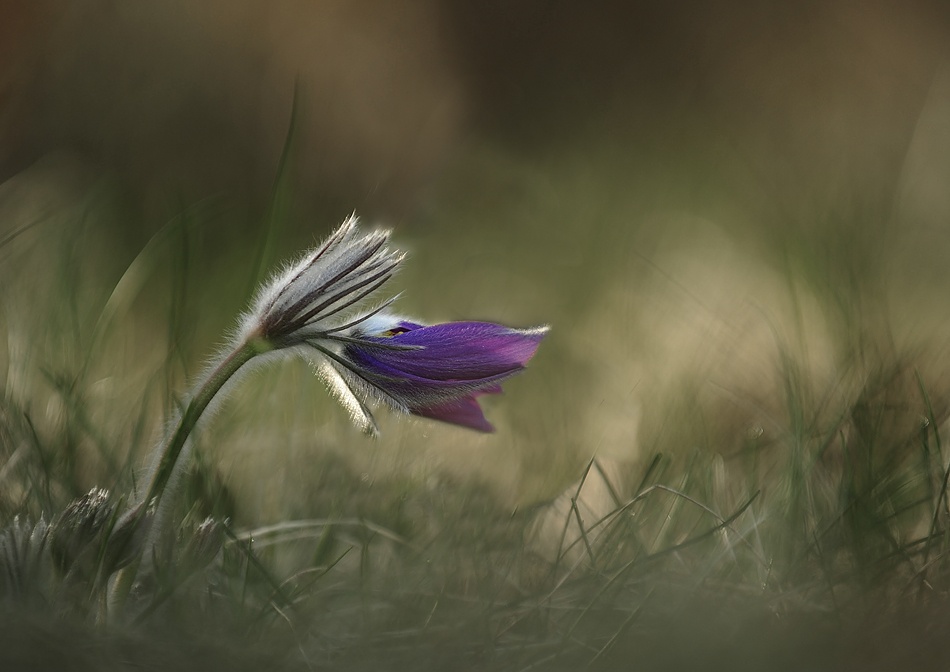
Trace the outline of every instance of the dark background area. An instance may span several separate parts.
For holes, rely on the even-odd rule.
[[[721,180],[715,155],[727,152],[742,156],[769,201],[821,196],[847,173],[869,181],[892,182],[935,74],[948,54],[947,8],[940,2],[885,2],[575,3],[544,0],[469,2],[166,2],[158,5],[108,2],[41,2],[4,2],[0,59],[0,177],[9,178],[50,152],[69,152],[91,170],[117,177],[138,205],[171,190],[193,200],[218,192],[262,203],[269,195],[290,117],[295,82],[300,83],[295,193],[306,202],[392,220],[411,215],[447,165],[473,137],[500,144],[514,152],[540,156],[578,146],[607,144],[624,163],[631,184],[661,172]],[[756,200],[751,194],[736,194],[745,203]]]

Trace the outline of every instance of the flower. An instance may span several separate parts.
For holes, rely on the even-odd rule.
[[[245,342],[257,339],[264,344],[263,350],[293,349],[309,358],[360,426],[369,433],[378,432],[368,402],[376,400],[395,410],[487,432],[493,431],[476,399],[481,395],[500,393],[500,382],[523,370],[537,349],[548,328],[514,329],[488,322],[457,322],[426,326],[388,313],[396,296],[369,310],[359,309],[397,270],[406,255],[388,248],[389,231],[377,231],[360,236],[357,217],[351,216],[322,244],[283,271],[259,293],[250,312],[245,317],[239,334]]]
[[[354,395],[374,396],[395,409],[489,433],[494,429],[484,416],[477,400],[480,395],[501,393],[500,382],[523,370],[538,348],[548,328],[514,329],[487,322],[456,322],[426,326],[387,315],[380,315],[353,329],[353,340],[344,346],[342,356],[329,358],[329,364]]]
[[[133,558],[156,558],[155,544],[166,534],[173,516],[156,514],[149,518],[152,503],[157,511],[171,511],[162,503],[171,483],[183,474],[185,448],[209,407],[251,366],[284,352],[307,355],[366,432],[378,433],[368,402],[378,400],[397,410],[482,431],[493,431],[476,400],[481,395],[501,392],[500,382],[521,371],[534,354],[548,328],[520,330],[485,322],[462,322],[425,326],[387,313],[394,297],[369,310],[361,306],[395,274],[406,255],[388,248],[389,231],[359,234],[357,217],[351,215],[326,241],[287,267],[262,288],[240,321],[230,345],[213,361],[189,393],[164,440],[153,451],[151,472],[139,501],[119,518],[105,553],[117,560],[106,564],[108,574]],[[109,497],[95,490],[76,506],[75,521],[64,525],[63,558],[74,555],[73,534],[100,527]],[[132,589],[140,568],[137,562],[124,567],[111,583],[110,602],[119,611]],[[218,541],[213,522],[208,522],[195,542],[195,559],[210,558]],[[3,561],[4,537],[0,532],[0,561]]]

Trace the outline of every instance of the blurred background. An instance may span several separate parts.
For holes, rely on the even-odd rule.
[[[819,416],[850,403],[882,360],[921,372],[939,407],[945,397],[950,235],[950,18],[942,2],[561,2],[556,0],[387,2],[219,0],[143,3],[38,0],[0,3],[0,269],[6,394],[37,417],[40,434],[76,421],[71,404],[82,404],[99,434],[76,429],[77,493],[96,483],[104,460],[140,461],[175,401],[232,324],[261,276],[322,237],[354,209],[367,223],[389,226],[412,257],[391,289],[406,290],[399,308],[420,320],[486,319],[516,326],[553,325],[535,361],[485,411],[499,431],[487,437],[414,419],[385,418],[381,441],[360,437],[302,362],[254,375],[216,419],[202,451],[248,522],[311,514],[325,505],[313,464],[331,454],[360,478],[368,494],[381,473],[425,484],[436,474],[485,483],[511,507],[549,500],[568,487],[594,453],[619,467],[653,455],[707,448],[727,460],[750,444],[769,446],[787,426],[791,374],[802,403]],[[119,457],[95,446],[121,446]]]
[[[798,669],[806,651],[835,669],[948,669],[944,632],[950,583],[948,479],[950,390],[950,9],[943,1],[571,2],[560,0],[212,0],[151,3],[108,0],[0,0],[0,581],[1,658],[32,670],[42,655],[115,661],[199,655],[180,643],[225,634],[226,659],[252,667],[396,669],[564,669],[642,663],[645,669]],[[180,401],[263,279],[356,211],[367,226],[388,226],[410,259],[385,291],[403,292],[397,307],[422,322],[480,318],[519,327],[552,325],[529,369],[482,403],[497,432],[487,435],[381,411],[381,439],[363,437],[302,360],[249,374],[198,435],[192,469],[182,489],[178,534],[131,602],[136,628],[102,631],[106,537],[90,533],[74,500],[98,485],[113,493],[96,512],[121,510]],[[44,554],[49,520],[53,535],[87,534],[99,565]],[[208,515],[230,520],[229,539],[200,537]],[[84,624],[76,633],[47,618],[53,611]]]

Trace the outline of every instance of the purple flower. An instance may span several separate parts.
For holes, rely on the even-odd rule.
[[[350,218],[319,247],[309,252],[264,287],[243,322],[237,336],[245,341],[258,339],[264,350],[294,350],[309,357],[364,431],[377,433],[369,402],[380,402],[393,409],[486,432],[494,431],[477,402],[478,395],[501,393],[500,382],[524,369],[546,332],[548,327],[522,330],[485,322],[459,322],[425,326],[390,315],[387,311],[395,297],[369,310],[360,308],[398,269],[405,255],[386,246],[390,233],[380,230],[361,236],[355,216]]]
[[[458,322],[425,326],[411,322],[381,316],[373,322],[373,331],[359,330],[354,333],[354,342],[347,344],[338,363],[348,383],[355,378],[374,389],[391,406],[417,415],[488,432],[494,428],[485,418],[477,401],[479,395],[501,393],[500,382],[523,370],[536,351],[548,328],[521,330],[484,322]]]

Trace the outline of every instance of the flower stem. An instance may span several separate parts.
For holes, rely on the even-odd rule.
[[[140,526],[152,501],[159,504],[171,478],[175,471],[185,444],[204,412],[224,385],[251,359],[274,348],[268,341],[259,337],[251,337],[231,352],[200,382],[192,393],[169,438],[158,447],[160,452],[144,497],[130,515],[133,519],[131,525],[136,528]],[[141,557],[119,572],[112,590],[113,612],[121,608],[134,580]]]
[[[148,489],[143,500],[147,506],[153,500],[160,501],[163,492],[174,470],[185,443],[205,410],[223,386],[240,368],[254,357],[271,349],[271,345],[262,339],[250,339],[223,359],[210,373],[191,396],[168,441],[161,446],[161,455],[152,475]]]

